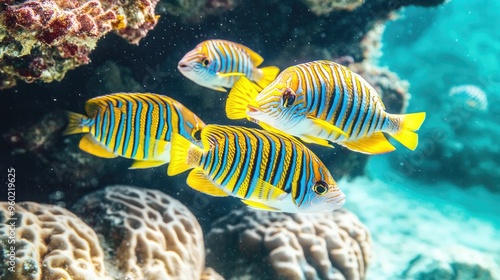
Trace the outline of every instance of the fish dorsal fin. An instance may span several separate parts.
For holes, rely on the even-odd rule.
[[[279,209],[275,208],[265,204],[265,203],[249,200],[240,200],[244,203],[250,208],[260,210],[273,211],[277,212],[281,212]]]
[[[235,43],[231,43],[233,44],[244,51],[249,55],[250,59],[256,68],[257,67],[264,61],[263,57],[251,49],[241,44]]]
[[[254,200],[278,200],[282,198],[287,195],[287,193],[280,189],[272,185],[271,184],[260,179],[257,179],[256,186],[253,192],[250,196],[249,199]]]
[[[206,177],[202,170],[198,169],[193,169],[189,174],[187,180],[187,184],[192,188],[200,192],[213,196],[221,197],[230,196],[226,192]]]
[[[312,121],[314,125],[318,126],[324,130],[329,134],[334,133],[342,135],[347,138],[348,136],[349,138],[348,134],[341,129],[326,121],[321,119],[310,116],[307,117],[307,118]]]
[[[391,152],[395,150],[395,147],[387,140],[382,132],[376,132],[372,134],[372,135],[358,139],[353,141],[340,142],[338,143],[346,147],[351,150],[367,154],[381,154]]]
[[[276,78],[280,71],[281,70],[277,67],[273,66],[266,66],[268,67],[259,68],[261,74],[260,77],[255,79],[255,83],[261,88],[263,89],[264,88],[273,82]]]
[[[107,96],[99,96],[101,97],[96,97],[88,100],[85,104],[85,110],[87,114],[90,118],[94,118],[99,111],[100,110],[107,106],[106,101],[109,97]]]
[[[115,154],[103,145],[96,140],[95,139],[90,133],[88,133],[80,140],[79,144],[79,148],[84,151],[88,153],[99,157],[106,158],[114,158],[118,156]]]

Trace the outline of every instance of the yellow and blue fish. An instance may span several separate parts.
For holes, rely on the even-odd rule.
[[[173,133],[172,140],[171,162],[168,168],[168,174],[172,176],[193,168],[187,179],[187,184],[194,189],[213,196],[233,196],[239,198],[250,207],[272,211],[291,212],[318,212],[331,211],[341,207],[345,201],[345,195],[337,186],[331,174],[317,156],[313,153],[298,140],[262,130],[231,126],[207,125],[201,132],[201,146],[195,144],[178,134]]]
[[[226,88],[231,88],[236,80],[241,76],[244,76],[256,83],[262,88],[272,82],[279,73],[279,68],[272,66],[257,68],[264,60],[261,56],[247,47],[236,43],[224,40],[208,40],[199,44],[192,50],[185,54],[178,64],[179,71],[185,76],[199,85],[219,91],[226,92]]]
[[[69,124],[64,134],[86,133],[79,143],[80,149],[96,156],[107,158],[114,158],[119,156],[136,160],[130,168],[148,168],[162,165],[170,162],[170,142],[172,133],[177,133],[194,141],[194,134],[205,126],[204,122],[182,104],[167,96],[149,93],[119,93],[97,97],[89,100],[85,104],[86,116],[68,111]]]
[[[287,68],[269,85],[259,93],[256,87],[249,81],[243,77],[235,84],[229,95],[226,105],[227,116],[231,119],[249,118],[257,123],[267,130],[284,133],[298,137],[307,143],[314,143],[327,146],[337,143],[355,151],[368,154],[378,154],[390,152],[396,149],[388,141],[383,133],[387,133],[409,149],[414,150],[418,144],[418,136],[415,131],[419,129],[425,118],[425,112],[409,114],[392,114],[385,112],[385,107],[375,89],[361,77],[346,67],[336,63],[322,60],[301,64]]]
[[[449,92],[449,96],[453,97],[456,103],[465,105],[469,109],[479,112],[488,112],[488,100],[486,94],[483,90],[478,87],[474,85],[461,85],[459,86],[455,86],[451,88]]]

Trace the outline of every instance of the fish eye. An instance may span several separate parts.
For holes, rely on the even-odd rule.
[[[326,182],[322,181],[317,181],[313,187],[313,191],[317,194],[319,195],[323,195],[327,193],[328,191],[328,184]]]
[[[205,68],[206,67],[210,64],[210,61],[206,58],[204,58],[202,62],[202,64]]]
[[[199,130],[193,131],[192,137],[197,140],[201,140],[201,129]]]
[[[282,95],[283,101],[283,105],[286,109],[289,106],[293,105],[294,102],[296,98],[296,94],[295,93],[292,89],[288,88],[287,87],[283,93],[283,97]]]

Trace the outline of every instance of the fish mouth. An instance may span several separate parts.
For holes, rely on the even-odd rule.
[[[260,108],[250,105],[247,105],[247,109],[248,111],[246,112],[250,113],[254,113],[261,112]]]
[[[178,65],[178,69],[182,71],[182,70],[185,71],[190,69],[191,67],[190,68],[189,64],[183,62],[179,62]]]
[[[255,114],[261,112],[261,110],[257,107],[251,105],[247,105],[247,118],[248,120],[257,124],[259,124],[259,120],[256,119],[250,116],[253,114]]]

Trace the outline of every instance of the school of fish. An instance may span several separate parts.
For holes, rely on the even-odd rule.
[[[262,210],[294,213],[332,211],[343,206],[346,198],[327,168],[317,156],[300,141],[332,147],[336,143],[357,152],[369,154],[379,154],[394,151],[395,147],[384,137],[385,132],[413,151],[419,145],[417,132],[425,118],[425,112],[398,115],[387,113],[379,96],[373,87],[360,76],[340,64],[323,60],[291,66],[280,73],[276,66],[257,68],[264,60],[261,56],[246,46],[225,40],[207,40],[199,44],[179,61],[178,69],[186,77],[201,86],[224,92],[231,88],[226,104],[226,112],[229,119],[248,119],[260,125],[264,130],[243,127],[206,124],[190,110],[170,97],[151,93],[117,93],[89,99],[85,105],[86,116],[68,111],[68,126],[64,134],[85,133],[78,145],[82,150],[99,157],[112,158],[119,156],[135,160],[130,168],[149,168],[169,163],[167,172],[171,177],[191,169],[186,182],[191,188],[209,195],[222,197],[231,196],[238,198],[249,207]]]

